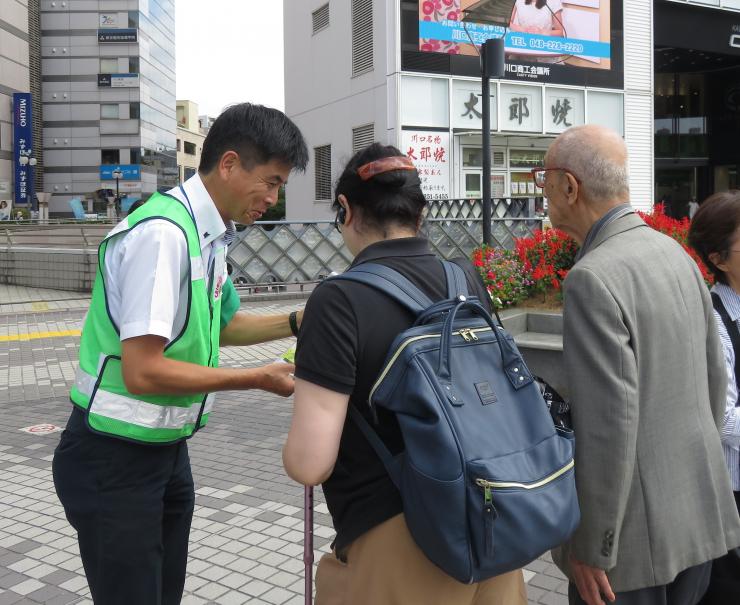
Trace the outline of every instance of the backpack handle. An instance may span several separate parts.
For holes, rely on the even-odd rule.
[[[439,379],[449,384],[452,384],[450,361],[453,327],[456,316],[461,309],[465,309],[483,318],[491,328],[497,340],[501,356],[503,368],[513,388],[517,390],[532,383],[533,379],[523,360],[516,350],[512,347],[507,339],[501,336],[499,329],[488,312],[484,309],[476,299],[468,299],[464,297],[460,297],[459,301],[449,313],[443,326],[440,344],[440,354],[438,370]]]

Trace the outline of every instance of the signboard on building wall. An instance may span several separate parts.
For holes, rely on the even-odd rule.
[[[505,36],[506,66],[505,79],[590,86],[622,87],[623,77],[623,0],[515,0],[508,28],[473,22],[462,23],[465,9],[475,4],[477,0],[446,0],[442,3],[419,0],[416,21],[402,27],[404,50],[416,46],[417,52],[405,51],[401,69],[458,75],[475,75],[480,72],[478,61],[478,49],[485,40]],[[430,58],[427,62],[422,55],[430,53],[450,55],[447,63]]]
[[[98,74],[98,87],[106,87],[121,88],[119,87],[134,88],[139,87],[139,73],[120,73],[118,74]]]
[[[107,28],[103,29],[98,29],[98,43],[136,43],[138,39],[138,30],[134,28]]]
[[[545,130],[549,133],[560,133],[572,126],[578,126],[585,123],[584,91],[564,88],[547,87],[545,95]]]
[[[13,146],[14,168],[14,197],[16,205],[28,205],[33,198],[33,181],[31,173],[32,169],[31,160],[33,155],[32,110],[30,93],[13,93]]]
[[[501,84],[501,130],[520,132],[542,132],[542,88],[538,87],[507,84]]]
[[[118,17],[117,13],[101,13],[99,17],[99,25],[101,29],[108,28],[112,28],[116,26]]]
[[[122,174],[120,180],[126,181],[137,180],[141,180],[141,167],[139,164],[129,165],[112,164],[110,165],[100,165],[99,169],[100,175],[100,180],[105,181],[110,181],[115,180],[113,173],[114,170],[120,170]]]
[[[427,200],[448,199],[450,195],[450,132],[439,131],[402,130],[401,149],[413,162],[419,173],[422,190]]]
[[[459,128],[482,129],[482,95],[480,82],[468,81],[453,81],[451,117],[451,124],[453,128]],[[498,129],[497,121],[495,85],[490,92],[491,122],[491,129]]]

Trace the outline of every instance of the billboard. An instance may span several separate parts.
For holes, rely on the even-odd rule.
[[[13,93],[13,141],[15,190],[14,197],[16,205],[28,205],[34,198],[32,171],[33,143],[31,93]]]
[[[478,0],[445,0],[436,2],[420,0],[418,4],[418,36],[416,47],[418,53],[446,54],[452,57],[451,70],[454,75],[468,75],[469,69],[459,71],[456,67],[478,58],[478,48],[486,39],[504,37],[506,53],[506,80],[538,81],[568,84],[621,86],[622,44],[619,32],[622,26],[622,0],[513,0],[508,27],[471,22],[462,22],[465,10]],[[615,77],[610,77],[613,71],[618,72]]]

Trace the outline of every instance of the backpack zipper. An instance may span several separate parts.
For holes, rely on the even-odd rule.
[[[574,460],[571,459],[565,466],[548,476],[538,481],[529,483],[490,481],[485,479],[479,478],[475,481],[478,486],[484,488],[484,499],[487,494],[490,498],[490,490],[495,489],[506,489],[510,488],[533,489],[543,486],[554,481],[574,467]]]
[[[413,337],[406,340],[400,345],[392,357],[383,369],[373,386],[368,397],[368,403],[370,403],[375,392],[384,379],[399,356],[407,346],[414,342],[430,338],[440,338],[441,334],[436,333]],[[475,329],[465,328],[453,332],[453,335],[459,335],[467,342],[480,340],[475,333],[492,330],[488,327]]]

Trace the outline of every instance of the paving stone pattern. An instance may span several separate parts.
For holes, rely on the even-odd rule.
[[[221,394],[208,427],[188,443],[196,485],[196,508],[193,522],[184,604],[257,604],[278,605],[303,603],[303,490],[283,474],[280,452],[290,420],[292,400],[256,392]],[[54,491],[50,462],[60,434],[35,435],[18,430],[42,422],[64,426],[70,409],[67,393],[76,369],[79,336],[64,336],[25,341],[0,342],[0,400],[4,421],[0,429],[0,605],[43,603],[47,605],[92,604],[79,555],[74,529],[69,526]],[[69,293],[0,286],[0,336],[79,329],[88,301]],[[567,584],[548,556],[530,564],[525,571],[530,604],[565,605]],[[222,349],[222,365],[245,367],[272,361],[294,343],[293,338],[258,346]],[[319,559],[327,551],[334,534],[320,488],[316,490],[315,559]],[[301,301],[244,303],[251,312],[267,314],[300,308]]]

